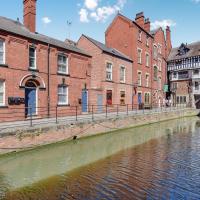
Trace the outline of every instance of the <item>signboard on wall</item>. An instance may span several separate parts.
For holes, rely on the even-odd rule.
[[[164,92],[169,92],[169,85],[165,84],[163,88]]]

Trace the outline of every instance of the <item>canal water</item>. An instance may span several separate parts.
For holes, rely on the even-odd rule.
[[[44,147],[39,149],[6,156],[0,158],[0,200],[74,200],[140,200],[144,199],[151,200],[169,199],[200,200],[200,119],[196,117],[191,118],[185,118],[158,123],[136,128],[123,130],[101,135]]]

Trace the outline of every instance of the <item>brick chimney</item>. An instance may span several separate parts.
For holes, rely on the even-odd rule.
[[[144,28],[145,18],[144,19],[144,14],[145,13],[141,12],[137,14],[136,13],[136,17],[135,20],[137,24],[143,28]]]
[[[171,37],[171,31],[169,26],[167,26],[166,29],[166,38],[167,52],[167,57],[170,53],[172,48]]]
[[[36,30],[36,1],[38,0],[23,0],[24,8],[24,24],[31,32],[35,32]]]
[[[148,32],[150,32],[150,26],[151,24],[149,18],[145,19],[144,29]]]

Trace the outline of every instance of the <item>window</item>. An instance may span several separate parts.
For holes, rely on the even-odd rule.
[[[120,82],[125,83],[125,68],[126,67],[122,66],[120,68]]]
[[[177,105],[178,104],[180,103],[180,99],[179,96],[177,96],[176,101]]]
[[[142,73],[140,72],[138,72],[138,86],[141,86],[142,84]]]
[[[153,53],[154,59],[157,59],[158,53],[157,46],[155,44],[153,47]]]
[[[146,74],[146,87],[149,87],[149,74]]]
[[[29,67],[33,69],[36,69],[36,51],[35,47],[29,47]]]
[[[5,44],[3,40],[0,40],[0,64],[5,64]]]
[[[161,90],[162,90],[162,80],[160,76],[158,79],[158,89]]]
[[[68,74],[68,57],[67,57],[64,55],[58,55],[58,71],[59,73]]]
[[[107,105],[112,105],[112,90],[107,90],[106,95],[106,101]]]
[[[142,64],[142,50],[140,49],[138,49],[138,64]]]
[[[149,67],[149,55],[150,54],[146,53],[146,66]]]
[[[125,105],[125,91],[120,91],[120,105]]]
[[[150,104],[150,93],[145,93],[145,104]]]
[[[195,75],[199,75],[199,69],[198,71],[197,69],[193,71],[194,76]]]
[[[158,59],[158,67],[159,71],[162,71],[162,60],[160,59]]]
[[[58,88],[58,104],[61,105],[67,105],[68,103],[68,87],[65,85],[59,85]]]
[[[177,72],[174,72],[173,74],[173,78],[176,79],[177,77]]]
[[[154,80],[157,80],[158,78],[158,70],[157,66],[154,66]]]
[[[158,53],[161,54],[162,54],[162,47],[159,43],[158,45]]]
[[[199,82],[195,82],[195,90],[199,90]]]
[[[112,64],[111,63],[107,63],[106,68],[106,80],[111,81],[112,81]]]
[[[141,41],[142,41],[142,32],[143,31],[139,30],[138,35],[138,40]]]
[[[0,80],[0,106],[4,106],[5,104],[5,81]]]
[[[146,46],[149,47],[149,36],[147,36],[146,39]]]

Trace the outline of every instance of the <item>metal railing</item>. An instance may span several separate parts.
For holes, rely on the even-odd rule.
[[[0,125],[5,124],[9,122],[13,122],[13,126],[16,124],[21,122],[32,127],[33,126],[38,124],[47,123],[55,123],[57,124],[61,122],[66,122],[65,123],[86,121],[88,120],[93,121],[97,119],[116,118],[121,116],[125,116],[143,114],[149,114],[176,110],[178,109],[189,108],[190,106],[186,104],[167,105],[153,104],[128,104],[124,105],[115,104],[111,105],[87,105],[87,112],[83,113],[81,105],[77,106],[59,106],[51,107],[48,114],[48,107],[38,107],[34,109],[30,107],[26,108],[9,108],[1,110],[0,115]]]

